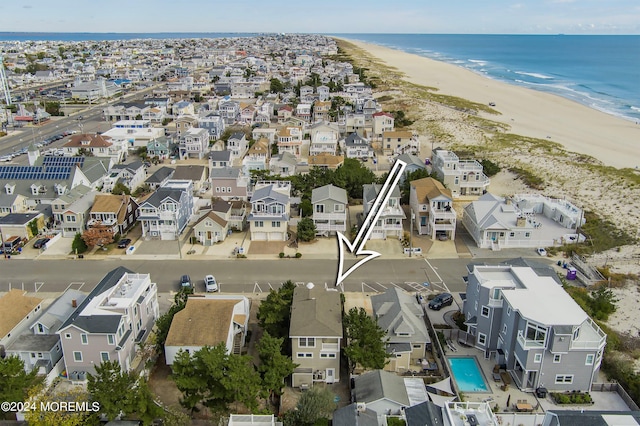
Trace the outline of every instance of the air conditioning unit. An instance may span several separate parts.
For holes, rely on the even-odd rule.
[[[358,402],[356,405],[356,408],[358,413],[362,413],[366,411],[366,403],[362,402]]]

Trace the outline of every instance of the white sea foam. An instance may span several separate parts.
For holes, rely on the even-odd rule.
[[[547,80],[548,79],[553,79],[554,77],[538,73],[532,73],[520,71],[515,71],[514,73],[516,74],[530,76],[535,78]]]
[[[475,63],[473,64],[486,65],[487,63],[487,61],[483,60],[468,59],[468,62]]]

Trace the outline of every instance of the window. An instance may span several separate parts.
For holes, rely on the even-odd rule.
[[[574,341],[578,339],[580,333],[580,329],[579,327],[575,329],[573,333],[573,339]]]
[[[321,353],[320,356],[320,358],[326,358],[335,359],[336,357],[336,353]]]
[[[56,352],[60,352],[61,348],[60,350],[60,346],[59,344],[55,346]]]
[[[275,228],[279,228],[281,224],[281,222],[279,221],[272,221],[271,226]]]
[[[38,329],[39,333],[44,333],[44,328],[42,324],[38,323]]]
[[[342,204],[334,204],[334,212],[344,212],[345,208],[346,207]]]
[[[38,352],[38,358],[41,359],[43,358],[43,354],[42,352]]]
[[[511,308],[509,305],[507,308],[507,315],[510,316],[511,314]]]
[[[78,362],[82,362],[83,361],[82,352],[78,351],[74,351],[73,353],[74,361]]]
[[[230,193],[231,193],[231,187],[227,187],[227,192]]]
[[[560,363],[561,361],[561,354],[554,354],[553,361],[555,363]]]
[[[525,238],[530,238],[530,232],[525,232]]]
[[[509,235],[509,237],[515,237],[515,232],[510,232]]]
[[[412,347],[414,349],[421,349],[422,347],[422,345],[420,344],[413,344]]]
[[[100,352],[100,354],[102,362],[109,361],[109,353],[107,352]]]
[[[66,333],[65,336],[66,339],[71,339],[72,337],[73,336],[69,333]]]
[[[503,324],[502,333],[505,334],[506,334],[507,330],[507,325],[505,324]]]
[[[66,218],[66,222],[76,222],[76,216],[72,215],[66,215],[65,220]]]
[[[539,343],[544,344],[546,337],[546,328],[536,325],[538,324],[528,323],[526,330],[526,336],[525,336],[527,340]]]
[[[87,334],[83,334],[85,333],[81,334],[81,342],[83,345],[87,345],[88,343],[88,338]]]
[[[555,376],[555,383],[558,384],[572,384],[573,380],[573,375],[561,375],[561,374]]]
[[[304,353],[300,352],[296,354],[297,358],[313,358],[313,354],[311,353]]]
[[[108,344],[111,345],[115,345],[115,336],[112,334],[108,334],[110,335],[107,335],[108,340]]]
[[[35,358],[36,356],[36,354],[34,353],[29,354],[31,355],[31,358]]]
[[[255,227],[263,227],[264,225],[263,221],[255,221],[254,224],[255,222]]]
[[[489,307],[485,306],[482,306],[481,311],[481,315],[484,317],[488,318],[489,316],[490,311]]]
[[[586,356],[586,360],[585,365],[593,365],[594,363],[595,355],[593,354],[589,354]]]
[[[137,316],[138,312],[137,310],[137,306],[134,306],[134,316]]]
[[[320,204],[317,204],[315,209],[316,213],[324,213],[324,205]]]
[[[304,338],[299,338],[299,347],[315,347],[315,338],[306,338],[302,337]]]
[[[221,192],[220,189],[220,187],[216,187],[215,191],[218,193]]]
[[[542,359],[542,354],[538,353],[534,355],[534,363],[541,363]]]
[[[482,333],[478,333],[478,343],[483,346],[486,344],[486,335]]]

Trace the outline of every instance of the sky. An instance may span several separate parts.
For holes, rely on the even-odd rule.
[[[322,0],[318,1],[290,0],[114,0],[107,1],[84,0],[1,0],[0,5],[0,32],[117,32],[274,32],[297,33],[413,33],[478,34],[496,33],[507,34],[640,34],[640,0],[384,0]]]

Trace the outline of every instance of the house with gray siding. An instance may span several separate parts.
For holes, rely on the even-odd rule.
[[[194,210],[193,187],[193,182],[186,180],[169,180],[165,185],[159,188],[150,196],[139,205],[139,215],[137,220],[142,223],[142,237],[147,240],[151,239],[168,240],[173,240],[177,239],[187,226],[190,217]]]
[[[132,368],[138,345],[145,342],[159,315],[156,284],[151,281],[149,274],[139,274],[123,267],[118,267],[105,275],[102,279],[57,332],[60,336],[68,378],[73,381],[85,381],[87,373],[95,374],[95,366],[109,360],[117,360],[125,371]]]
[[[400,202],[401,195],[399,187],[395,186],[392,191],[386,205],[382,206],[382,212],[379,218],[375,224],[370,239],[385,239],[388,237],[394,237],[398,238],[402,237],[403,231],[402,220],[406,218],[405,214],[401,207]],[[373,206],[378,195],[382,187],[380,184],[365,184],[363,187],[363,217],[366,217],[370,210]]]
[[[316,227],[316,234],[325,236],[334,235],[338,232],[345,233],[347,228],[348,214],[348,199],[346,190],[329,184],[312,190],[311,200],[313,207],[313,221]]]
[[[469,264],[467,280],[466,298],[463,302],[463,311],[473,345],[483,352],[484,356],[495,360],[497,364],[504,365],[518,387],[529,392],[543,386],[552,391],[565,391],[576,390],[588,392],[599,370],[606,342],[606,335],[554,279],[534,268],[508,265],[485,265]]]
[[[454,197],[473,195],[481,195],[487,191],[491,180],[484,174],[482,164],[476,160],[460,160],[458,156],[453,152],[441,149],[436,149],[433,155],[432,162],[434,171],[446,187],[450,189]]]

